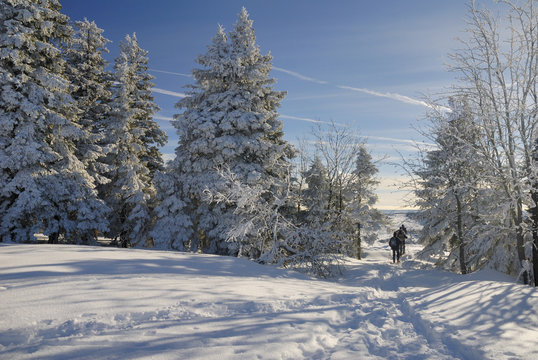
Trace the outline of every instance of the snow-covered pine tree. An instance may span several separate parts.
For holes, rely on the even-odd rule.
[[[140,48],[134,33],[132,37],[128,35],[120,45],[120,55],[115,59],[114,74],[113,98],[110,104],[111,110],[106,124],[107,142],[115,145],[106,155],[104,159],[109,168],[106,176],[112,181],[100,187],[101,196],[106,199],[107,203],[112,210],[111,221],[111,227],[108,236],[119,239],[122,243],[130,242],[135,245],[149,245],[149,231],[151,227],[151,202],[155,192],[149,167],[148,152],[148,134],[158,133],[152,125],[151,117],[158,107],[152,102],[150,76],[145,73],[147,60],[147,53]],[[157,158],[154,164],[158,164]]]
[[[367,150],[365,145],[361,144],[355,162],[355,168],[353,172],[355,178],[353,190],[353,198],[358,207],[374,205],[377,200],[377,196],[375,193],[375,187],[380,183],[375,177],[379,171],[374,163],[371,155]]]
[[[188,198],[186,198],[179,169],[180,164],[175,161],[171,161],[164,171],[155,173],[154,183],[157,190],[157,197],[158,205],[154,211],[155,224],[150,233],[153,239],[154,247],[164,249],[172,249],[182,251],[187,251],[192,250],[195,245],[193,241],[195,237],[193,219],[191,216],[193,207]]]
[[[361,235],[367,242],[371,242],[375,240],[374,234],[382,222],[383,216],[374,206],[378,198],[375,192],[376,188],[379,183],[376,176],[379,171],[371,155],[364,144],[360,144],[355,161],[355,168],[353,171],[353,181],[350,185],[351,199],[350,205],[351,209],[351,215],[363,230]]]
[[[178,129],[179,145],[176,150],[176,157],[169,170],[169,174],[177,189],[181,189],[185,203],[179,208],[165,198],[161,199],[164,205],[157,209],[159,218],[155,228],[160,229],[163,224],[170,224],[169,216],[180,216],[188,220],[178,222],[183,226],[192,224],[191,236],[188,248],[213,253],[238,254],[239,244],[227,241],[229,231],[238,221],[234,203],[224,202],[204,201],[204,191],[216,193],[226,188],[226,180],[219,174],[218,167],[225,165],[240,183],[263,187],[268,191],[278,192],[278,180],[286,177],[290,158],[294,155],[294,150],[282,137],[282,124],[276,111],[285,93],[273,90],[272,85],[275,81],[269,77],[272,59],[270,55],[261,55],[247,11],[243,7],[233,29],[229,34],[229,40],[221,26],[206,53],[198,57],[197,62],[204,68],[192,70],[195,81],[186,97],[178,102],[178,107],[184,109],[183,113],[176,116],[174,126]],[[154,231],[158,243],[172,242],[170,235],[179,232],[168,230],[164,232]]]
[[[85,20],[74,22],[75,33],[64,46],[64,57],[67,63],[66,75],[72,85],[72,96],[80,113],[79,123],[85,135],[75,142],[77,156],[84,164],[86,169],[93,177],[96,184],[104,184],[111,181],[104,176],[108,168],[103,162],[103,152],[111,145],[106,143],[105,127],[111,98],[112,75],[105,70],[107,63],[103,57],[103,53],[108,53],[106,46],[109,41],[101,35],[103,31],[95,23]]]
[[[324,222],[329,220],[328,217],[329,207],[328,200],[330,185],[327,171],[319,156],[315,156],[309,169],[302,174],[302,176],[307,186],[302,192],[301,197],[301,203],[307,208],[303,211],[306,213],[305,219],[306,223]]]
[[[448,114],[433,105],[434,110],[429,116],[434,129],[433,139],[438,148],[427,152],[421,165],[413,172],[418,176],[420,188],[415,191],[425,224],[421,236],[427,245],[424,250],[425,254],[437,248],[441,263],[446,262],[448,267],[452,269],[459,267],[459,271],[464,274],[469,270],[475,270],[489,257],[481,244],[473,244],[474,254],[471,259],[467,258],[469,251],[466,247],[469,243],[483,241],[482,237],[471,239],[473,228],[479,228],[479,214],[483,210],[480,205],[480,197],[485,195],[480,190],[485,178],[485,160],[476,150],[481,131],[474,120],[472,112],[466,99],[451,98],[449,102],[451,110]],[[443,255],[445,251],[451,252],[447,259]]]
[[[154,114],[160,110],[154,101],[152,93],[153,84],[151,81],[155,78],[148,71],[148,52],[139,46],[136,34],[133,34],[129,41],[130,42],[128,58],[137,79],[135,83],[136,87],[132,97],[133,102],[131,106],[134,111],[135,126],[144,130],[140,137],[142,148],[139,157],[142,162],[145,163],[149,170],[150,179],[153,180],[155,172],[164,169],[164,161],[159,147],[166,145],[168,139],[166,134],[153,119]]]
[[[54,243],[61,235],[71,239],[78,237],[83,241],[91,241],[95,230],[104,231],[107,227],[105,219],[107,208],[97,197],[92,177],[87,172],[83,164],[75,155],[75,142],[85,135],[76,122],[79,113],[70,95],[69,83],[64,74],[65,63],[56,44],[66,41],[73,33],[66,16],[60,13],[61,6],[57,0],[26,1],[0,0],[0,220],[0,236],[1,240],[22,242],[31,240],[36,232],[42,231]]]

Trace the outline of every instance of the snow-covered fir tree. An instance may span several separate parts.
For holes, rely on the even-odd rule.
[[[110,112],[106,124],[107,142],[114,144],[103,159],[110,168],[106,175],[112,182],[99,187],[101,195],[113,211],[110,217],[111,225],[108,235],[113,238],[118,238],[124,243],[128,241],[135,245],[148,245],[150,239],[148,233],[151,227],[151,202],[155,195],[155,191],[151,177],[148,140],[158,133],[151,117],[158,108],[153,102],[150,94],[152,85],[149,81],[152,77],[146,74],[147,53],[139,47],[136,37],[127,35],[125,39],[120,45],[120,55],[115,59],[114,74],[113,99],[110,104]],[[154,164],[160,163],[156,158]]]
[[[485,170],[485,160],[476,150],[481,133],[479,128],[474,120],[472,111],[466,99],[451,98],[450,103],[451,112],[447,113],[438,107],[429,115],[434,131],[434,142],[438,147],[427,151],[421,164],[413,170],[418,177],[420,187],[416,192],[418,205],[422,211],[421,216],[425,221],[421,236],[426,245],[423,253],[435,253],[440,264],[444,264],[451,269],[458,269],[462,273],[475,270],[490,258],[488,246],[484,246],[484,237],[474,234],[480,227],[480,215],[490,211],[484,208],[485,187],[483,186],[486,175]]]
[[[206,53],[198,57],[197,62],[203,67],[192,71],[195,81],[187,97],[179,101],[178,106],[185,111],[176,116],[175,126],[179,136],[179,144],[176,150],[176,157],[167,172],[170,180],[161,182],[180,191],[181,195],[160,189],[163,194],[161,206],[157,210],[158,219],[153,233],[156,243],[164,247],[170,246],[182,228],[187,227],[191,237],[180,235],[184,248],[214,253],[239,254],[241,244],[229,240],[228,233],[238,221],[237,206],[232,202],[204,201],[204,192],[217,193],[226,189],[226,181],[217,169],[225,165],[240,183],[263,188],[275,194],[286,187],[278,183],[286,178],[289,160],[295,154],[292,146],[283,140],[282,125],[276,110],[285,93],[273,90],[272,85],[275,81],[269,77],[272,59],[270,55],[262,55],[255,39],[254,30],[247,12],[243,7],[233,28],[226,36],[223,27],[219,28]],[[165,224],[176,224],[177,228],[162,230]],[[181,206],[176,203],[176,198],[182,199]]]
[[[353,171],[353,181],[350,186],[351,200],[350,204],[352,216],[361,228],[362,230],[361,234],[368,243],[376,239],[372,236],[379,228],[383,220],[383,215],[374,207],[378,199],[375,191],[379,181],[376,177],[379,171],[371,155],[364,144],[360,144],[355,161],[355,168]]]
[[[136,35],[134,33],[131,38],[125,38],[129,46],[123,50],[127,52],[127,60],[131,66],[132,75],[137,79],[133,82],[135,86],[133,90],[131,107],[133,110],[133,117],[135,120],[135,126],[143,130],[140,137],[142,148],[138,156],[142,162],[146,164],[150,172],[150,178],[153,179],[155,172],[164,169],[164,163],[162,154],[159,148],[166,145],[168,139],[166,134],[159,126],[153,118],[154,114],[160,110],[154,101],[152,93],[153,84],[151,81],[155,78],[148,71],[148,51],[139,47]]]
[[[111,144],[106,143],[107,139],[105,132],[106,121],[109,111],[109,105],[112,95],[110,90],[112,83],[111,74],[105,70],[107,63],[103,58],[103,53],[109,53],[106,44],[110,41],[102,36],[103,31],[95,23],[85,20],[74,22],[75,33],[65,46],[64,55],[67,63],[66,75],[72,85],[72,96],[80,113],[78,122],[85,135],[75,142],[76,154],[84,164],[86,169],[94,178],[96,184],[104,184],[110,180],[104,176],[108,167],[103,162],[103,153]]]
[[[327,221],[328,212],[329,208],[328,199],[330,184],[327,171],[319,156],[315,156],[309,169],[302,174],[302,175],[307,186],[302,192],[301,197],[301,204],[305,206],[305,220],[307,223],[318,222],[323,222]]]
[[[69,81],[65,76],[65,63],[56,44],[65,42],[74,34],[66,16],[60,13],[61,6],[57,0],[24,1],[12,0],[1,0],[0,5],[0,217],[0,239],[7,241],[30,241],[35,233],[42,231],[53,243],[63,236],[71,241],[91,242],[96,231],[107,230],[106,220],[107,208],[97,197],[93,180],[75,154],[75,143],[86,135],[77,123],[78,111],[70,93]]]

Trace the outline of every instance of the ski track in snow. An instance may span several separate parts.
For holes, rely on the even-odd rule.
[[[304,359],[501,359],[532,358],[537,352],[533,347],[538,321],[525,306],[517,318],[520,328],[514,326],[508,310],[501,311],[506,304],[497,300],[500,307],[469,318],[474,309],[458,302],[459,297],[469,296],[464,289],[475,291],[485,282],[464,284],[457,275],[435,270],[418,270],[412,254],[420,248],[410,242],[405,260],[401,266],[390,263],[387,243],[388,233],[381,236],[381,240],[367,247],[362,261],[349,259],[342,277],[329,281],[315,280],[294,272],[258,265],[243,259],[239,259],[169,252],[62,246],[0,245],[0,359]],[[537,304],[538,297],[533,289],[512,283],[529,303]],[[530,344],[525,348],[514,333],[525,328]],[[507,333],[512,346],[495,344]],[[395,225],[408,220],[404,217],[393,216]],[[503,332],[488,340],[485,336],[500,330],[504,325]],[[480,300],[489,295],[481,291],[474,299]],[[484,327],[484,335],[477,331],[476,325]],[[500,295],[492,289],[492,300]]]

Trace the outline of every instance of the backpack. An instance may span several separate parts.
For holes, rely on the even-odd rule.
[[[395,237],[391,237],[391,239],[389,241],[389,246],[392,248],[394,248],[398,246],[399,245],[398,243],[398,239]]]

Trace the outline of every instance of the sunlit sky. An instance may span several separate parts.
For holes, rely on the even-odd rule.
[[[118,55],[119,42],[128,34],[136,33],[141,47],[149,51],[151,73],[155,78],[154,98],[161,109],[155,118],[169,136],[169,143],[162,150],[167,158],[172,158],[178,139],[168,119],[180,111],[173,106],[186,90],[184,86],[194,81],[189,75],[193,68],[199,67],[194,60],[207,49],[220,24],[230,31],[242,6],[246,7],[253,21],[258,44],[264,54],[271,51],[274,69],[270,75],[278,81],[274,88],[288,92],[279,110],[284,126],[285,138],[296,145],[299,138],[310,137],[312,127],[318,122],[334,122],[348,127],[364,136],[375,159],[385,158],[378,163],[380,183],[378,209],[396,209],[408,206],[404,199],[407,192],[393,185],[405,179],[404,173],[396,164],[402,164],[401,156],[412,157],[414,152],[413,141],[425,141],[415,129],[422,126],[427,108],[422,101],[425,95],[438,93],[452,84],[456,75],[447,71],[448,53],[458,47],[457,37],[461,36],[469,2],[465,0],[346,0],[342,1],[292,0],[251,1],[223,0],[192,1],[170,0],[60,0],[64,12],[73,20],[81,20],[85,17],[105,30],[104,36],[111,40],[109,60]],[[481,0],[488,7],[493,0]]]

